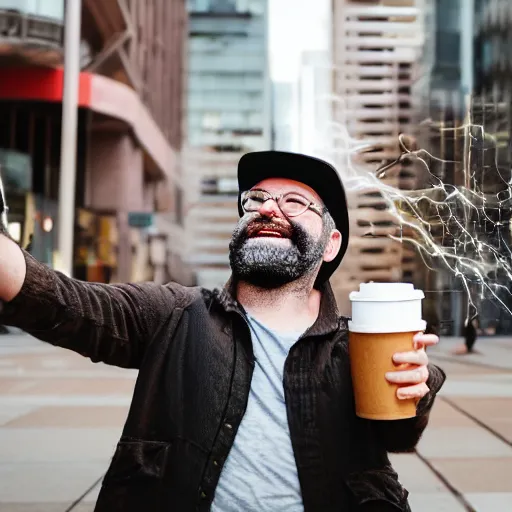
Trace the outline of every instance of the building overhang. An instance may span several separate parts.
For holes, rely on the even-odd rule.
[[[177,162],[177,156],[153,118],[134,90],[123,84],[107,77],[85,72],[81,72],[79,82],[78,106],[89,110],[101,116],[122,122],[130,129],[146,154],[147,170],[152,177],[157,180],[170,179]],[[0,100],[49,102],[54,103],[62,103],[64,73],[62,68],[50,69],[31,67],[22,67],[18,68],[0,68]]]

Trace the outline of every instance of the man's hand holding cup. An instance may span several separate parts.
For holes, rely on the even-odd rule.
[[[417,333],[413,338],[414,346],[414,350],[405,352],[398,352],[393,355],[393,362],[397,365],[402,365],[402,367],[396,371],[386,373],[386,380],[391,383],[400,385],[396,393],[398,398],[402,400],[411,399],[415,399],[420,400],[430,391],[426,383],[429,376],[428,364],[429,360],[426,352],[425,347],[436,345],[439,341],[439,336],[432,334]]]

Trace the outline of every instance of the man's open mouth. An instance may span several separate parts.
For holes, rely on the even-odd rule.
[[[280,232],[275,230],[262,229],[254,234],[253,237],[263,237],[282,238],[289,238]]]
[[[270,238],[278,238],[287,239],[291,238],[291,230],[287,229],[283,225],[283,227],[272,225],[265,225],[258,224],[248,227],[248,237],[251,238],[263,237]]]

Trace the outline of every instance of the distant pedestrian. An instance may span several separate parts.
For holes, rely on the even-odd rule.
[[[477,334],[478,322],[476,317],[470,319],[466,319],[465,324],[465,328],[464,332],[465,342],[467,353],[472,353],[474,345],[477,339]]]
[[[464,338],[464,344],[457,348],[454,353],[457,355],[463,355],[468,354],[475,353],[474,348],[475,343],[477,339],[478,335],[479,322],[478,315],[474,315],[476,316],[465,318],[463,334]]]

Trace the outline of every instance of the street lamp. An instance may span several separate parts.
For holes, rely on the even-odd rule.
[[[72,276],[73,264],[73,249],[75,206],[76,163],[77,133],[78,107],[80,69],[81,15],[82,0],[67,0],[65,12],[64,49],[64,76],[62,108],[60,174],[58,212],[58,249],[55,264],[55,268],[68,276]]]

